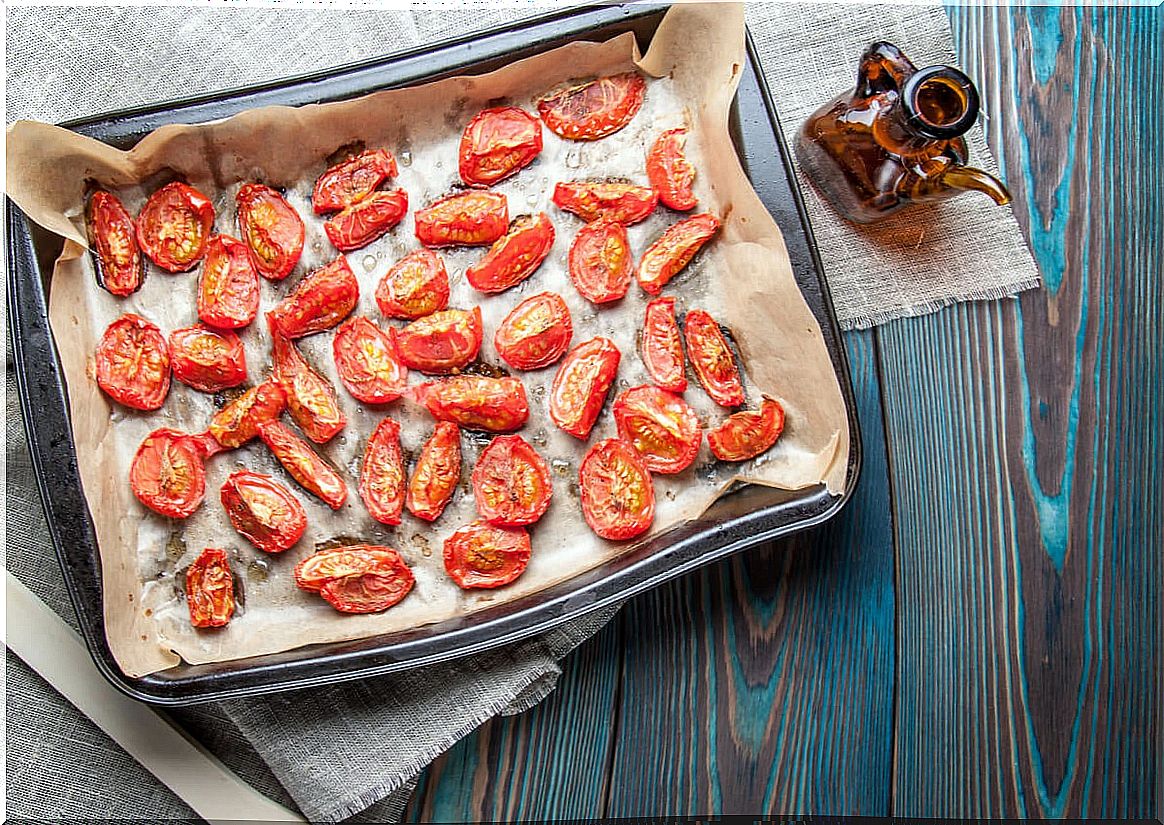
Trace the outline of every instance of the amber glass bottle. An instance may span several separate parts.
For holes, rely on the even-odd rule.
[[[1011,201],[1004,184],[984,171],[966,166],[968,151],[962,135],[973,125],[979,110],[978,92],[967,76],[953,67],[937,65],[918,70],[894,44],[876,41],[861,57],[856,88],[832,100],[810,116],[796,137],[795,150],[803,170],[841,215],[858,223],[871,223],[897,211],[910,203],[943,199],[970,190],[984,192],[1001,205]]]

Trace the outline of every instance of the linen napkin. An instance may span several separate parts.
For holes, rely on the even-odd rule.
[[[611,610],[526,642],[452,664],[352,684],[171,711],[171,716],[257,789],[315,821],[393,821],[399,818],[417,775],[430,761],[493,714],[522,712],[553,690],[562,656],[609,621]],[[535,7],[393,11],[226,8],[9,8],[7,32],[7,117],[55,121],[298,74],[397,51],[540,12]],[[801,180],[842,325],[852,328],[934,309],[950,301],[1003,296],[1038,283],[1037,272],[1010,211],[969,195],[871,230],[840,222]],[[10,653],[7,663],[9,817],[192,818],[192,812]],[[788,135],[815,106],[853,85],[857,57],[870,40],[881,38],[897,41],[917,63],[954,62],[948,24],[940,7],[777,6],[750,6],[747,20]],[[8,567],[66,619],[75,623],[45,531],[9,372],[6,432]],[[979,128],[968,136],[976,164],[995,172]]]

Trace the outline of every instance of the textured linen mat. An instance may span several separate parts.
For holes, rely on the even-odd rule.
[[[28,118],[52,122],[299,74],[357,61],[540,13],[526,4],[520,8],[422,9],[398,11],[208,8],[9,7],[7,14],[7,119]],[[609,621],[611,610],[518,645],[448,665],[353,684],[171,711],[171,716],[258,790],[316,821],[395,821],[400,817],[418,773],[428,762],[491,716],[529,709],[553,689],[562,656]],[[972,194],[872,230],[854,228],[833,216],[802,181],[842,326],[861,326],[936,308],[951,301],[1002,296],[1036,284],[1038,275],[1011,212]],[[7,657],[8,815],[13,818],[108,818],[191,819],[194,813],[12,654]],[[917,63],[952,62],[952,43],[941,7],[757,6],[748,8],[749,26],[788,134],[814,107],[853,85],[857,56],[872,39],[895,40]],[[6,432],[7,567],[68,621],[76,624],[46,532],[9,372]],[[969,136],[974,163],[996,171],[977,128]]]

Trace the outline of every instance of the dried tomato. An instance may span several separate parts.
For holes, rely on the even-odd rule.
[[[301,255],[305,234],[305,227],[297,212],[278,191],[260,184],[249,183],[242,186],[236,195],[238,225],[241,238],[247,243],[252,264],[259,273],[270,280],[282,280],[293,270]]]
[[[568,270],[571,280],[580,294],[592,303],[605,303],[615,301],[624,297],[630,285],[633,269],[632,254],[625,225],[613,221],[599,220],[587,224],[579,230],[570,248],[568,256]]]
[[[572,324],[568,308],[561,296],[551,292],[543,292],[521,301],[499,324],[494,337],[494,345],[501,358],[515,369],[528,370],[540,369],[555,363],[566,352],[573,334]]]
[[[537,119],[517,107],[504,107],[484,110],[476,115],[465,128],[459,148],[459,170],[462,180],[469,185],[488,186],[514,174],[531,163],[542,150],[541,125]]]
[[[385,234],[403,219],[408,209],[408,194],[402,189],[387,191],[376,191],[328,219],[324,225],[325,234],[334,247],[345,252],[360,249]]]
[[[354,316],[343,323],[337,331],[333,340],[333,351],[339,377],[352,396],[358,400],[370,404],[384,404],[399,398],[407,386],[407,368],[397,360],[390,338],[368,319],[362,316]]]
[[[401,601],[413,587],[415,579],[408,566],[401,562],[390,570],[368,572],[355,576],[329,580],[320,587],[320,595],[338,611],[345,613],[364,614],[384,611]]]
[[[267,475],[239,469],[229,476],[220,491],[221,502],[235,530],[259,549],[268,553],[278,553],[287,550],[299,541],[307,527],[307,519],[303,507],[290,491]]]
[[[521,526],[534,523],[544,514],[550,505],[553,489],[549,466],[531,445],[518,435],[502,435],[494,438],[481,454],[471,476],[477,509],[484,520],[500,526]]]
[[[561,137],[574,140],[595,140],[611,134],[625,127],[641,107],[645,92],[645,80],[635,71],[599,78],[590,82],[554,91],[538,100],[537,107],[543,121],[550,130]]]
[[[195,627],[204,628],[225,626],[231,619],[235,606],[233,578],[225,550],[217,548],[205,548],[188,570],[186,576],[186,593],[191,623]]]
[[[186,518],[199,507],[204,497],[205,485],[204,457],[198,446],[188,434],[173,429],[161,428],[150,433],[139,447],[131,463],[130,480],[133,493],[143,505],[160,514],[172,518]]]
[[[361,497],[370,515],[381,523],[395,525],[400,523],[404,504],[406,485],[404,462],[400,442],[400,426],[390,418],[383,418],[369,439],[364,452],[358,488]]]
[[[259,425],[259,436],[280,463],[299,484],[334,510],[340,509],[347,498],[347,488],[342,478],[308,444],[277,420],[271,420]]]
[[[564,431],[581,439],[587,438],[600,412],[611,384],[615,377],[621,355],[617,346],[607,338],[595,337],[578,345],[567,354],[561,363],[551,386],[549,402],[549,415],[556,425]]]
[[[221,329],[237,329],[249,325],[257,314],[260,299],[259,276],[251,263],[247,247],[244,243],[226,235],[215,235],[210,239],[200,279],[197,303],[198,316],[206,324]]]
[[[423,248],[407,255],[390,268],[378,285],[375,296],[379,308],[386,317],[413,320],[447,308],[450,291],[447,271],[443,261],[436,253]]]
[[[446,571],[458,586],[465,589],[500,587],[516,580],[526,569],[531,554],[530,537],[524,528],[508,528],[477,521],[457,530],[444,541],[443,554]]]
[[[680,396],[654,386],[641,386],[626,390],[615,400],[613,411],[619,436],[638,452],[648,470],[655,473],[674,474],[686,469],[696,458],[702,438],[702,433],[696,413]]]
[[[377,545],[350,545],[316,553],[303,559],[295,565],[293,573],[296,584],[299,588],[311,592],[319,592],[327,582],[373,573],[388,575],[401,566],[411,575],[397,551],[389,547]]]
[[[687,387],[684,355],[679,328],[675,316],[675,299],[671,297],[660,297],[649,302],[646,308],[641,337],[641,353],[643,362],[652,380],[661,388],[677,393],[683,393]]]
[[[625,540],[641,535],[649,529],[654,518],[655,500],[652,479],[649,471],[634,448],[621,439],[608,439],[596,443],[587,453],[580,468],[579,482],[583,515],[587,523],[599,537],[612,540]]]
[[[478,356],[483,336],[482,314],[478,306],[472,310],[446,309],[414,321],[401,330],[393,330],[391,334],[398,359],[406,366],[430,374],[443,374],[455,371],[467,365]]]
[[[144,280],[144,267],[136,237],[135,223],[122,203],[116,196],[103,190],[97,190],[90,196],[86,210],[87,233],[92,247],[97,279],[100,286],[116,296],[127,296],[140,288]]]
[[[457,425],[449,422],[439,421],[435,426],[433,434],[423,446],[408,486],[405,505],[414,516],[432,522],[439,517],[450,500],[460,479],[462,456],[460,444],[460,431]]]
[[[659,199],[666,207],[679,211],[689,211],[699,203],[692,189],[696,173],[694,166],[688,161],[685,151],[688,130],[681,127],[663,132],[654,142],[647,155],[646,170],[652,187],[658,194]]]
[[[696,375],[706,392],[717,404],[727,407],[738,406],[744,402],[744,393],[737,364],[727,340],[716,321],[704,310],[691,310],[685,317],[685,335],[688,356]]]
[[[274,379],[285,391],[287,409],[296,423],[311,440],[317,443],[326,443],[346,426],[346,419],[338,403],[334,389],[328,380],[310,366],[292,342],[275,333],[272,337],[274,366]]]
[[[490,245],[505,234],[509,224],[508,205],[505,195],[495,192],[472,191],[450,195],[415,213],[415,235],[421,243],[431,247],[465,245]]]
[[[386,180],[396,176],[398,170],[395,159],[389,150],[381,149],[367,150],[327,169],[317,180],[314,186],[312,197],[313,210],[319,215],[342,210],[366,198]]]
[[[717,427],[708,432],[708,442],[714,457],[726,461],[746,461],[759,455],[772,447],[782,434],[786,415],[781,404],[773,399],[764,397],[759,411],[741,411],[730,416]]]
[[[587,222],[599,220],[608,220],[630,225],[642,221],[653,212],[658,202],[658,196],[652,188],[616,181],[556,183],[552,201],[561,209],[574,213]]]
[[[707,212],[676,223],[670,227],[644,251],[637,269],[636,276],[641,287],[651,295],[658,295],[664,285],[683,269],[708,240],[712,238],[720,227],[720,220]]]
[[[527,278],[539,267],[549,253],[554,241],[555,233],[554,228],[547,215],[543,212],[534,217],[523,215],[514,220],[505,236],[496,241],[483,258],[466,270],[466,277],[471,286],[484,293],[497,293],[513,287]]]
[[[169,344],[173,376],[180,381],[200,391],[212,393],[241,385],[247,379],[247,369],[243,344],[238,335],[230,330],[219,331],[200,325],[195,325],[174,330],[170,335]]]
[[[95,376],[99,387],[113,400],[125,406],[145,411],[159,409],[166,399],[170,383],[171,362],[166,340],[157,326],[138,315],[129,313],[122,316],[110,324],[103,334],[95,353]]]
[[[267,381],[250,389],[215,414],[209,426],[209,433],[222,447],[230,449],[236,448],[258,436],[260,424],[277,419],[287,404],[287,395],[275,381]]]
[[[510,377],[497,378],[469,375],[461,375],[411,388],[408,394],[418,403],[426,407],[435,420],[453,422],[467,429],[501,433],[515,431],[525,424],[529,414],[528,401],[524,386],[520,380]]]
[[[184,183],[172,182],[153,193],[139,213],[136,224],[138,246],[156,265],[170,272],[181,272],[191,270],[204,255],[215,218],[215,211],[209,199],[199,191]]]
[[[267,314],[272,330],[289,338],[297,338],[333,327],[350,314],[357,305],[359,297],[359,287],[358,282],[345,257],[341,254],[334,261],[312,272],[301,280],[292,292]]]

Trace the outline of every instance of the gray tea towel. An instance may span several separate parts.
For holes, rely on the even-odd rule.
[[[391,11],[208,7],[11,7],[7,16],[7,119],[32,118],[51,122],[301,74],[390,53],[545,11],[529,5],[501,10],[484,5],[466,10],[442,8]],[[521,712],[552,691],[564,654],[602,627],[612,610],[520,644],[448,665],[340,686],[171,711],[171,716],[257,789],[315,821],[393,821],[398,819],[420,769],[491,715]],[[1002,296],[1036,284],[1037,274],[1011,213],[970,195],[869,231],[839,222],[805,185],[806,196],[842,325],[853,327],[931,310],[949,301]],[[7,661],[8,815],[14,818],[191,818],[192,812],[9,652]],[[813,107],[852,85],[857,57],[870,40],[884,37],[900,44],[919,64],[953,60],[948,25],[940,7],[764,5],[748,8],[748,22],[787,132],[791,133]],[[7,384],[6,514],[8,567],[67,620],[75,623],[46,533],[9,372]],[[994,171],[978,128],[969,137],[976,162]]]

